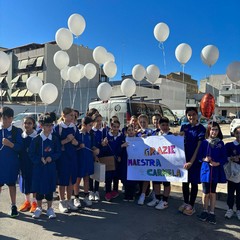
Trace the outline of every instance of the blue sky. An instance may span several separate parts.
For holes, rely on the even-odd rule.
[[[137,1],[125,0],[59,0],[51,1],[43,0],[39,1],[27,0],[22,1],[16,0],[0,0],[0,47],[12,48],[30,43],[43,43],[55,40],[55,34],[58,29],[62,27],[67,27],[67,21],[70,15],[74,13],[82,14],[86,21],[86,29],[79,38],[74,40],[74,44],[82,44],[93,49],[98,46],[102,46],[115,55],[118,72],[114,79],[119,80],[122,73],[131,74],[132,67],[136,64],[141,64],[145,67],[151,64],[155,64],[159,67],[162,74],[181,71],[182,68],[175,58],[175,48],[181,43],[188,43],[192,48],[193,53],[191,58],[185,67],[185,72],[192,75],[192,78],[199,80],[211,74],[225,74],[229,63],[240,60],[240,23],[239,12],[240,2],[236,0],[221,1],[217,0],[170,0],[166,1],[160,0]],[[164,67],[162,52],[153,34],[153,29],[158,22],[164,22],[170,27],[170,34],[168,39],[164,43],[166,59],[166,71]],[[208,44],[212,44],[219,48],[220,55],[216,64],[210,68],[201,62],[200,55],[202,48]]]

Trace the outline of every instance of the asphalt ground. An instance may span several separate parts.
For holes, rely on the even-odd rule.
[[[217,224],[214,225],[198,220],[197,215],[202,211],[201,200],[201,192],[199,189],[199,194],[195,205],[196,213],[191,216],[186,216],[178,212],[178,208],[182,203],[181,185],[173,183],[168,209],[162,210],[157,210],[146,205],[142,206],[137,205],[137,200],[132,203],[123,201],[123,193],[111,202],[104,201],[104,190],[102,185],[100,189],[101,201],[94,203],[92,207],[85,207],[82,202],[83,207],[77,211],[64,214],[60,213],[58,209],[58,205],[59,201],[54,201],[53,204],[57,217],[56,219],[48,219],[44,213],[39,220],[32,219],[32,214],[28,212],[22,213],[16,218],[9,218],[10,204],[10,200],[7,186],[4,186],[0,195],[0,240],[25,239],[43,240],[56,239],[76,239],[103,240],[123,240],[127,239],[134,240],[156,240],[160,239],[189,240],[227,239],[240,239],[240,222],[235,216],[230,220],[224,218],[225,210],[227,206],[225,201],[217,201],[217,207],[215,213],[217,217]],[[24,195],[17,190],[17,206],[20,206],[24,200]],[[227,137],[227,133],[224,138],[229,141],[234,140]],[[226,187],[222,187],[223,195],[226,191]],[[146,198],[146,203],[152,199]],[[46,210],[46,202],[43,206]]]

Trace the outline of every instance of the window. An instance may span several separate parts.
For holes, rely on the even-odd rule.
[[[17,97],[24,97],[28,90],[27,89],[23,89],[25,90],[22,90],[19,92]]]
[[[26,60],[22,60],[20,63],[19,69],[26,69],[28,63],[28,59],[24,59]]]
[[[42,56],[43,57],[39,57],[37,58],[36,67],[42,67],[44,57]]]
[[[17,83],[19,80],[20,76],[19,75],[17,76],[11,80],[11,83]]]
[[[27,65],[30,66],[31,66],[35,63],[36,59],[37,58],[30,58],[28,61]]]
[[[18,93],[19,93],[20,89],[19,89],[15,91],[11,94],[11,97],[17,97]]]
[[[28,74],[25,74],[21,75],[22,82],[26,82],[28,78]]]

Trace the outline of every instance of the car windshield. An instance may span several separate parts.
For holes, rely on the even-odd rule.
[[[20,114],[16,115],[13,119],[13,121],[18,121],[23,119],[26,115],[24,114]]]

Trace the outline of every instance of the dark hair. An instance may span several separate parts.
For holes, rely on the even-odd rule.
[[[198,114],[198,110],[197,107],[187,107],[185,113],[185,115],[189,114],[187,113],[191,111],[197,112],[195,113]]]
[[[97,113],[96,113],[92,116],[93,122],[96,122],[99,117],[103,118],[101,117],[103,116]]]
[[[54,123],[55,122],[57,121],[57,117],[55,112],[50,112],[49,114],[51,117]]]
[[[99,112],[96,108],[92,108],[88,110],[86,114],[86,116],[91,117],[96,113],[100,113]]]
[[[8,107],[3,107],[2,110],[2,117],[8,117],[9,118],[14,116],[14,110],[12,108]]]
[[[208,123],[206,134],[206,138],[208,138],[210,135],[210,131],[212,127],[217,127],[219,131],[218,130],[218,134],[217,137],[222,140],[223,139],[223,135],[219,124],[216,122],[212,121]]]
[[[240,129],[240,125],[237,125],[239,126],[235,127],[233,133],[235,134],[238,129]]]
[[[119,121],[119,118],[115,115],[110,118],[110,123],[112,123],[114,121]],[[114,118],[115,120],[113,120]],[[116,118],[117,119],[115,119],[115,118]]]
[[[167,117],[161,117],[159,120],[159,124],[166,123],[168,123],[168,125],[170,121],[169,120]]]
[[[161,118],[161,114],[157,113],[154,113],[152,117],[157,117]]]
[[[132,127],[134,131],[134,127],[135,128],[133,124],[129,124],[125,127],[125,131],[129,130],[127,129],[131,127],[131,129]]]
[[[120,127],[120,122],[117,120],[113,120],[115,121],[111,122],[111,126],[115,125],[113,124],[118,124]]]
[[[30,116],[26,116],[25,118],[24,116],[24,121],[27,120],[28,120],[32,121],[33,125],[33,128],[36,128],[36,122],[34,118]]]
[[[91,117],[87,116],[83,118],[82,121],[82,125],[86,125],[92,123],[93,121],[93,119]]]
[[[76,117],[78,118],[80,114],[78,110],[77,109],[73,109],[73,111],[78,115]]]
[[[49,113],[43,113],[45,114],[41,114],[39,118],[39,122],[41,125],[48,124],[52,124],[53,122],[53,121]]]

